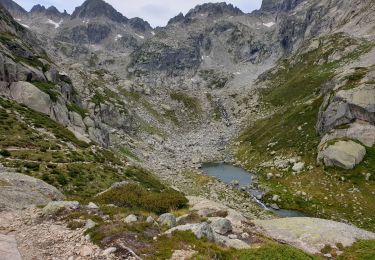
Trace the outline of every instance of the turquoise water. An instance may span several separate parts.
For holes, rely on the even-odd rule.
[[[252,181],[254,174],[248,172],[242,168],[231,165],[224,163],[218,162],[220,163],[206,163],[202,165],[202,170],[208,175],[216,178],[223,182],[228,184],[232,184],[236,181],[239,185],[239,187],[247,187]],[[252,190],[248,189],[248,191],[251,195],[256,200],[259,205],[267,210],[271,211],[275,214],[281,217],[304,217],[305,215],[301,212],[293,210],[288,210],[284,209],[276,210],[268,207],[260,200],[256,199],[255,194],[259,194],[260,192],[256,190]]]

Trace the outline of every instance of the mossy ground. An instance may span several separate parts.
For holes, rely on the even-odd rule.
[[[329,168],[317,165],[317,148],[321,137],[317,135],[315,128],[318,117],[319,109],[323,99],[320,95],[320,87],[334,76],[336,68],[356,58],[373,47],[366,42],[361,44],[357,43],[341,34],[337,34],[330,39],[320,40],[325,43],[314,51],[283,61],[279,69],[268,78],[271,87],[261,92],[265,106],[276,112],[265,119],[256,121],[244,131],[238,140],[240,144],[236,149],[236,157],[249,170],[256,169],[262,184],[270,189],[270,193],[265,199],[269,201],[274,193],[281,196],[280,207],[302,211],[312,216],[335,219],[341,221],[348,221],[360,227],[375,231],[375,221],[373,217],[375,210],[374,196],[375,184],[374,180],[375,148],[368,148],[365,160],[353,170],[349,171],[333,168]],[[300,156],[307,166],[313,166],[300,174],[293,174],[291,169],[282,173],[283,177],[267,180],[266,176],[268,172],[281,173],[276,169],[257,168],[259,164],[273,159],[272,150],[278,155],[290,158]],[[354,44],[358,44],[357,49],[338,60],[324,63],[318,61],[326,59],[333,52],[332,48],[341,49]],[[351,78],[350,82],[355,83],[363,77],[362,69],[358,70],[356,75]],[[370,180],[366,182],[364,173],[372,173]],[[297,191],[306,192],[306,196],[296,195]],[[272,148],[268,145],[272,143],[276,143]]]
[[[355,243],[350,247],[344,249],[344,253],[337,258],[339,260],[355,260],[359,259],[364,260],[371,260],[375,259],[375,240],[370,240],[366,241],[359,241]]]

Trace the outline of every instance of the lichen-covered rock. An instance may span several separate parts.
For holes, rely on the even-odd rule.
[[[339,243],[346,247],[351,245],[358,240],[375,239],[375,234],[371,232],[360,229],[354,226],[329,220],[310,218],[281,218],[283,219],[263,220],[255,220],[254,222],[257,227],[259,227],[261,232],[270,237],[276,240],[285,242],[313,254],[321,253],[319,252],[326,244],[333,246]]]
[[[235,238],[229,238],[229,237],[217,234],[215,234],[215,242],[223,245],[230,248],[241,249],[247,249],[251,248],[251,246],[245,242],[239,239]]]
[[[61,210],[67,209],[70,210],[74,210],[79,208],[80,207],[80,203],[76,201],[51,201],[53,202],[49,202],[43,209],[43,214],[46,215],[53,215],[57,213]]]
[[[202,223],[196,224],[188,224],[175,227],[166,231],[166,234],[170,234],[174,232],[175,231],[192,231],[198,239],[200,239],[204,237],[208,239],[209,241],[213,241],[215,240],[215,236],[211,226],[206,222]]]
[[[230,221],[228,219],[224,218],[220,218],[215,220],[211,223],[212,228],[215,232],[219,234],[224,235],[232,231],[232,225]]]
[[[346,169],[352,169],[361,162],[366,154],[366,149],[361,145],[353,141],[338,141],[333,144],[328,144],[323,148],[319,152],[318,157],[318,161],[323,163],[327,166],[335,166]]]
[[[170,213],[166,213],[166,214],[161,215],[158,219],[159,224],[163,226],[166,226],[170,228],[174,227],[178,224],[177,223],[176,219],[174,215]]]

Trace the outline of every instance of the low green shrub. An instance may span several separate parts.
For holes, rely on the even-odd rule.
[[[10,157],[11,155],[11,153],[7,150],[3,149],[5,150],[0,150],[0,155],[4,157]]]
[[[159,192],[148,189],[138,184],[128,184],[128,185],[118,188],[113,189],[100,195],[97,199],[98,203],[105,204],[113,204],[119,207],[144,210],[158,214],[166,213],[174,209],[180,209],[187,206],[187,200],[181,193],[176,191],[172,189],[167,189]]]

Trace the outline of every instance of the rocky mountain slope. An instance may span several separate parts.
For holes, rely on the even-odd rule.
[[[252,220],[272,218],[247,193],[203,175],[199,168],[202,162],[224,160],[238,164],[258,176],[252,185],[262,193],[259,198],[269,205],[298,210],[310,216],[350,223],[374,232],[374,175],[375,109],[373,16],[375,7],[372,1],[264,0],[261,9],[248,14],[226,3],[200,5],[171,19],[165,27],[153,28],[140,18],[129,19],[101,0],[87,0],[70,15],[55,8],[37,5],[28,13],[12,1],[0,1],[7,10],[0,8],[0,110],[4,123],[1,128],[1,163],[8,168],[0,179],[0,187],[6,187],[7,201],[0,203],[0,207],[9,209],[9,205],[37,204],[50,201],[43,192],[35,194],[35,201],[16,201],[20,187],[6,175],[15,171],[41,179],[56,187],[69,199],[80,200],[81,206],[71,208],[59,203],[64,212],[55,212],[49,217],[74,228],[81,229],[91,220],[96,221],[96,227],[87,228],[92,240],[103,248],[115,247],[117,251],[111,258],[125,254],[155,258],[152,253],[159,252],[162,259],[181,255],[213,258],[219,254],[222,258],[276,252],[276,259],[312,259],[302,253],[289,248],[282,249],[262,239],[263,235],[283,241],[311,253],[334,258],[357,239],[348,235],[309,242],[298,236],[301,225],[312,222],[319,226],[315,235],[325,237],[323,230],[332,224],[333,231],[341,232],[343,225],[321,220],[302,219],[286,233],[283,225],[293,220],[281,220],[275,228],[266,221],[255,221],[257,228],[253,230]],[[199,196],[222,203],[211,212],[212,200],[200,208],[193,205],[188,210],[185,198],[170,185],[187,195]],[[230,223],[234,226],[238,219],[228,214],[228,206],[242,216],[238,226],[225,235],[215,231],[216,224],[206,222]],[[105,254],[89,242],[76,250],[82,257],[105,259]],[[160,229],[149,219],[170,211],[175,207],[183,209],[172,213],[186,217],[176,220],[170,215],[161,217],[159,225],[165,221],[172,230]],[[264,245],[260,251],[238,251],[219,247],[245,248],[258,243]],[[212,241],[207,244],[189,236],[186,230],[190,230],[199,238],[204,236]],[[372,233],[356,229],[357,238],[372,238]],[[360,242],[343,254],[349,254],[368,243]],[[174,234],[175,244],[162,234],[182,230]],[[38,184],[37,191],[51,188],[46,184]],[[100,206],[94,209],[84,205],[92,201]],[[31,213],[33,219],[39,219],[40,209]],[[154,171],[162,183],[151,174],[140,167]],[[152,250],[143,250],[148,245]]]

